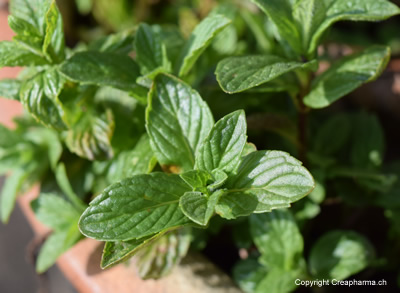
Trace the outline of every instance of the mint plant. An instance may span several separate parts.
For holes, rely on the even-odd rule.
[[[232,237],[230,245],[246,253],[233,267],[233,276],[244,292],[288,292],[296,289],[295,279],[333,278],[343,280],[377,263],[375,248],[357,227],[349,229],[344,216],[333,228],[325,218],[329,231],[318,227],[327,205],[338,203],[337,214],[352,216],[352,210],[372,206],[393,223],[391,233],[397,234],[399,162],[388,163],[385,157],[385,134],[377,116],[363,111],[317,110],[331,105],[364,84],[376,80],[390,59],[390,47],[374,45],[334,61],[323,50],[324,39],[334,23],[345,20],[379,21],[400,13],[398,7],[386,0],[363,1],[261,0],[219,3],[192,27],[176,26],[169,13],[161,14],[165,19],[157,24],[141,22],[134,26],[70,48],[66,48],[62,18],[55,1],[39,0],[28,2],[11,0],[9,24],[16,34],[12,41],[0,42],[0,66],[25,66],[17,79],[0,80],[0,95],[21,102],[28,115],[17,119],[14,131],[0,126],[0,173],[12,172],[4,186],[0,200],[1,220],[7,222],[19,194],[39,181],[42,193],[30,204],[38,219],[53,230],[42,247],[35,266],[38,272],[45,272],[59,256],[84,236],[105,242],[101,265],[104,269],[135,257],[139,275],[144,279],[165,277],[191,248],[203,249],[209,240],[228,231]],[[320,65],[329,61],[329,68],[323,72],[317,71]],[[385,256],[393,267],[395,257]],[[317,227],[315,234],[308,233],[312,227]],[[90,5],[83,10],[90,14]]]

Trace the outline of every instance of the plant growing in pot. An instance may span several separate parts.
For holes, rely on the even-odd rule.
[[[253,1],[266,15],[259,13],[251,15],[247,7],[256,8],[249,3],[220,4],[195,26],[188,38],[184,39],[175,27],[142,23],[135,28],[117,33],[71,49],[65,47],[61,15],[54,1],[40,0],[29,2],[14,0],[10,5],[9,24],[16,34],[12,42],[0,42],[0,66],[26,66],[17,79],[0,81],[0,95],[22,102],[27,116],[16,119],[16,130],[0,127],[0,171],[13,170],[5,184],[1,198],[1,218],[6,222],[14,206],[17,194],[39,181],[42,193],[31,205],[39,220],[54,230],[41,249],[37,262],[37,272],[46,271],[61,254],[85,236],[106,242],[100,266],[105,269],[135,256],[142,278],[158,278],[167,274],[185,255],[190,245],[200,248],[211,234],[226,227],[231,231],[235,244],[245,250],[245,259],[235,266],[234,275],[242,289],[248,292],[263,292],[268,288],[275,292],[287,292],[296,288],[295,279],[321,277],[343,279],[367,267],[373,258],[373,248],[365,237],[354,231],[333,231],[321,237],[310,252],[309,273],[303,254],[303,238],[299,227],[317,215],[325,194],[324,187],[332,180],[355,176],[356,171],[366,167],[367,171],[357,173],[358,187],[381,193],[390,192],[396,183],[395,176],[381,171],[383,146],[378,120],[366,113],[339,116],[335,114],[320,126],[311,125],[318,118],[310,115],[310,109],[326,107],[362,84],[378,77],[391,55],[387,47],[375,46],[338,61],[316,78],[320,58],[317,49],[327,28],[338,20],[382,20],[400,12],[396,6],[383,0],[361,4],[356,1]],[[242,108],[251,113],[247,118],[251,125],[260,124],[253,101],[272,122],[271,130],[281,135],[276,145],[294,154],[279,150],[259,150],[248,141],[246,115]],[[371,142],[361,133],[352,147],[355,156],[336,159],[338,152],[346,152],[351,130],[350,123],[370,125],[379,138]],[[245,38],[247,27],[253,32],[261,55],[226,57],[244,51],[253,54],[251,41]],[[223,91],[239,94],[242,106],[238,108]],[[214,80],[208,81],[213,64],[219,61],[215,74],[222,90],[216,87]],[[285,105],[262,99],[272,92],[280,96]],[[333,253],[347,244],[353,250],[338,256]],[[250,136],[262,147],[266,144],[263,135]],[[274,27],[272,32],[264,30],[264,21]],[[234,44],[234,50],[226,50],[227,39]],[[315,140],[309,140],[309,131],[317,132]],[[221,118],[215,123],[211,108]],[[285,208],[308,195],[291,209]],[[303,165],[305,161],[317,181]],[[269,116],[271,104],[276,111]],[[331,261],[332,257],[338,258],[338,264]],[[201,96],[208,96],[209,105]]]

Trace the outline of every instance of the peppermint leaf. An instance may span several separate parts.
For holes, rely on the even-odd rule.
[[[61,65],[60,72],[73,81],[82,83],[83,84],[90,84],[102,86],[109,86],[128,91],[130,90],[135,91],[136,79],[140,75],[138,65],[130,57],[115,53],[92,51],[86,51],[77,53],[67,60]]]
[[[183,76],[187,74],[193,66],[196,61],[206,48],[210,45],[212,41],[223,29],[229,25],[231,21],[227,18],[221,15],[216,14],[207,17],[194,29],[181,53],[180,58],[177,64],[176,71],[179,76]]]
[[[229,57],[218,63],[216,70],[217,79],[222,89],[228,93],[238,93],[271,81],[286,73],[299,68],[310,66],[316,62],[312,61],[307,63],[295,61],[291,61],[281,57],[273,55],[254,55],[252,56]]]
[[[223,171],[228,174],[234,171],[238,164],[247,138],[246,133],[246,120],[244,111],[240,110],[227,115],[217,122],[211,130],[208,136],[204,140],[197,154],[195,168],[201,170],[211,172],[216,169]]]
[[[109,241],[125,241],[133,239],[138,239],[192,223],[181,211],[179,207],[179,199],[183,194],[191,189],[177,174],[153,173],[146,175],[137,175],[110,186],[101,194],[92,201],[90,205],[82,215],[79,224],[81,232],[88,237],[94,238],[98,240]]]
[[[302,163],[284,152],[278,151],[255,151],[244,157],[235,175],[230,178],[226,184],[227,191],[221,197],[219,203],[216,208],[217,213],[223,217],[230,219],[255,213],[269,212],[273,209],[280,208],[289,207],[291,203],[301,199],[312,191],[314,187],[314,181],[311,175],[306,168],[302,167]]]
[[[315,243],[310,252],[309,263],[310,271],[314,277],[324,279],[332,279],[343,280],[361,271],[366,268],[374,257],[374,249],[367,239],[358,233],[351,231],[344,231],[338,230],[326,233]]]
[[[311,108],[321,108],[326,107],[340,98],[351,92],[365,83],[373,81],[382,73],[385,68],[390,57],[390,50],[388,47],[374,46],[359,53],[348,56],[335,63],[325,72],[319,76],[313,81],[311,91],[304,99],[304,103]]]
[[[214,122],[212,115],[207,105],[201,98],[199,94],[189,86],[181,81],[169,75],[159,74],[155,80],[152,89],[149,94],[149,101],[146,113],[146,128],[151,140],[151,146],[157,158],[161,165],[172,166],[176,166],[184,171],[192,170],[195,162],[195,155],[200,144],[208,134]]]

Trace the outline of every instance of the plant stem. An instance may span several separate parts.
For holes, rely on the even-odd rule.
[[[305,96],[309,93],[311,84],[312,77],[312,73],[307,72],[305,76],[298,77],[301,84],[301,89],[297,97],[298,111],[298,154],[299,158],[303,163],[306,167],[308,165],[307,158],[307,136],[308,116],[309,108],[304,104],[303,100]]]
[[[307,132],[308,114],[306,110],[302,106],[302,101],[299,101],[301,106],[298,115],[298,137],[299,141],[298,146],[298,151],[299,159],[304,163],[302,164],[307,165],[307,155],[306,157],[307,151]]]

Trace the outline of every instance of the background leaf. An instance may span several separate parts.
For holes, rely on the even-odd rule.
[[[236,264],[233,270],[233,275],[234,279],[238,284],[243,291],[247,293],[254,293],[257,287],[261,281],[267,274],[268,270],[263,266],[254,258],[247,258],[249,259],[242,260]]]
[[[367,267],[370,263],[374,256],[374,252],[373,248],[367,239],[358,233],[351,231],[339,231],[332,231],[325,234],[315,243],[311,250],[309,258],[309,264],[310,270],[314,277],[322,279],[332,279],[343,280],[354,274],[359,272]]]
[[[53,193],[41,193],[38,198],[31,202],[32,209],[33,209],[37,218],[45,225],[57,231],[60,230],[64,230],[71,226],[71,223],[76,223],[77,219],[79,219],[80,213],[68,202],[62,198],[58,195]]]
[[[212,15],[207,17],[198,25],[196,27],[190,36],[183,49],[181,53],[180,58],[177,64],[176,71],[180,77],[186,75],[193,66],[196,61],[206,48],[210,45],[212,41],[218,33],[222,31],[231,21],[227,18],[221,15]]]
[[[167,72],[170,71],[171,64],[169,62],[167,55],[165,46],[160,35],[160,27],[156,26],[150,26],[144,23],[141,23],[136,33],[135,43],[136,55],[136,60],[140,66],[142,74],[147,74],[159,68],[163,71]]]
[[[310,44],[308,53],[311,54],[315,51],[325,31],[333,24],[338,21],[346,21],[350,20],[355,21],[378,21],[383,20],[400,13],[400,9],[394,4],[389,1],[385,0],[323,0],[327,9],[325,17],[312,37]]]
[[[172,231],[154,240],[142,249],[138,251],[135,257],[139,275],[143,279],[158,279],[169,274],[172,270],[181,260],[187,253],[190,243],[191,237],[189,231],[186,229],[179,229],[181,230]]]
[[[288,42],[293,50],[298,53],[302,52],[301,51],[301,37],[293,17],[292,13],[292,9],[293,1],[287,0],[252,0],[255,4],[259,6],[267,15],[276,26],[281,38]]]
[[[262,293],[267,290],[271,293],[285,293],[290,292],[295,290],[297,286],[296,287],[295,281],[301,276],[297,270],[285,271],[279,268],[273,268],[268,271],[267,275],[261,280],[256,289],[254,293]]]
[[[269,213],[250,215],[250,232],[257,247],[261,254],[259,261],[269,269],[280,269],[287,272],[293,269],[297,268],[298,264],[302,257],[303,249],[303,239],[295,220],[290,211],[278,209],[280,210],[274,210]]]
[[[44,36],[43,46],[42,49],[45,54],[49,54],[53,61],[57,63],[62,62],[65,58],[65,42],[64,38],[62,17],[60,12],[55,2],[56,1],[52,1],[50,6],[46,14],[45,18],[46,30]]]
[[[57,183],[60,188],[64,193],[66,196],[78,211],[81,212],[86,209],[87,205],[81,201],[79,197],[75,192],[72,187],[69,180],[64,163],[59,163],[56,169],[54,170]]]
[[[77,221],[72,222],[68,229],[57,231],[51,234],[47,239],[43,246],[42,246],[37,259],[36,266],[36,271],[39,273],[43,273],[55,263],[59,256],[60,256],[76,243],[80,239],[81,235],[78,229],[77,225]]]
[[[48,62],[44,57],[33,53],[19,44],[15,42],[7,41],[2,41],[0,44],[0,68],[6,66],[11,67],[20,66],[43,65],[47,64]]]
[[[345,114],[339,114],[331,117],[323,123],[320,126],[313,140],[314,150],[319,154],[330,155],[334,154],[342,149],[348,141],[350,137],[351,133],[351,126],[352,124],[349,116]]]
[[[60,102],[58,98],[64,85],[65,79],[59,74],[55,68],[51,68],[37,74],[32,78],[23,83],[20,92],[21,103],[34,118],[46,126],[58,130],[65,129],[65,125],[61,117],[62,110]]]
[[[141,138],[134,148],[133,150],[121,152],[112,162],[108,170],[107,178],[109,182],[115,182],[134,175],[149,173],[151,172],[157,162],[153,152],[151,150],[149,137],[145,133]]]
[[[384,158],[385,140],[383,129],[378,119],[375,115],[362,112],[355,116],[353,121],[352,144],[350,151],[351,159],[352,164],[357,167],[369,169],[379,167],[382,163]]]
[[[91,42],[88,47],[90,51],[94,50],[102,52],[107,52],[123,54],[127,54],[133,51],[134,43],[134,32],[131,28],[123,31],[113,34],[108,35],[98,39],[98,40]]]
[[[12,16],[17,17],[29,23],[39,31],[43,36],[45,31],[45,15],[52,1],[42,0],[11,0],[10,3],[10,12]]]
[[[0,202],[1,219],[3,223],[7,223],[15,205],[17,196],[24,182],[29,174],[26,170],[21,169],[17,169],[6,179],[1,193]]]
[[[143,238],[126,241],[110,241],[106,242],[103,251],[101,263],[101,268],[104,269],[108,268],[112,266],[120,263],[127,260],[135,254],[136,254],[138,250],[143,248],[144,246],[149,244],[152,241],[160,236],[160,234],[153,235],[147,236]]]
[[[311,108],[321,108],[326,107],[340,98],[351,92],[363,84],[374,80],[381,74],[390,58],[390,49],[387,47],[377,46],[373,46],[359,53],[346,57],[335,63],[325,72],[319,76],[313,81],[311,91],[304,99],[304,103]]]
[[[310,44],[312,38],[322,23],[325,19],[327,10],[326,1],[322,0],[300,0],[296,2],[293,8],[293,17],[296,24],[300,33],[302,42],[302,52],[308,52],[309,57],[316,57],[312,55],[313,51],[309,52],[308,51]]]
[[[19,100],[19,92],[21,87],[21,83],[19,80],[13,79],[2,79],[4,80],[0,80],[0,97],[1,97],[14,100]]]
[[[111,141],[114,130],[114,123],[113,116],[111,111],[107,111],[104,113],[97,113],[93,110],[81,113],[80,118],[77,120],[75,125],[67,132],[66,143],[69,149],[73,152],[82,157],[90,160],[101,159],[110,159],[113,155],[113,151],[111,145]]]
[[[138,65],[130,57],[114,53],[93,51],[86,51],[77,53],[67,60],[61,65],[60,72],[73,81],[85,84],[92,84],[102,86],[109,86],[128,91],[131,90],[135,90],[136,78],[140,75]]]
[[[283,74],[305,66],[309,66],[311,64],[295,61],[291,61],[275,55],[249,55],[251,56],[229,57],[219,62],[216,69],[216,74],[218,82],[223,90],[228,93],[238,93],[271,81]]]

